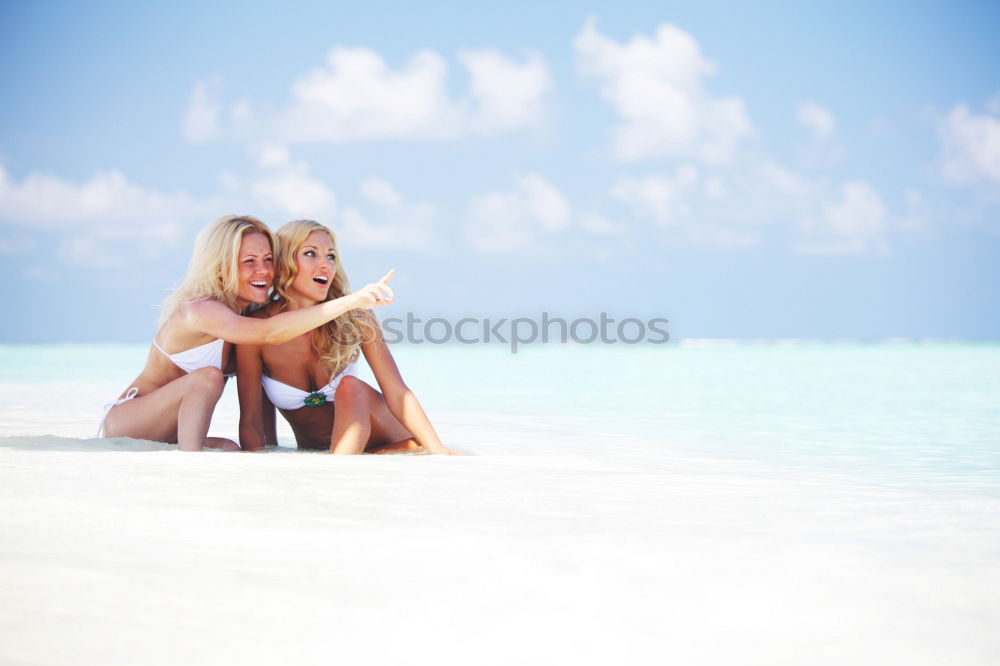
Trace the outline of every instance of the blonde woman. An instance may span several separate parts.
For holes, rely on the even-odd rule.
[[[248,451],[276,444],[272,405],[277,406],[292,428],[299,448],[327,449],[336,454],[357,454],[365,452],[416,451],[454,455],[443,445],[416,398],[403,381],[374,316],[368,312],[346,312],[313,330],[277,345],[241,344],[237,345],[237,371],[240,406],[240,443]],[[349,297],[350,289],[331,230],[315,221],[299,220],[284,225],[278,232],[276,299],[252,316],[272,319]],[[381,389],[381,394],[357,377],[355,361],[363,353]],[[266,412],[261,391],[266,392],[268,399]]]
[[[274,275],[273,257],[274,237],[266,225],[251,216],[230,216],[220,218],[199,233],[187,276],[181,286],[164,302],[159,329],[153,340],[144,369],[117,400],[106,407],[102,428],[106,437],[128,437],[179,444],[183,451],[196,451],[206,447],[238,449],[237,443],[227,439],[206,437],[214,408],[223,391],[224,370],[229,364],[232,344],[281,344],[356,308],[367,309],[392,302],[393,294],[385,279],[347,297],[288,312],[269,319],[243,317],[239,314],[251,304],[265,304]]]

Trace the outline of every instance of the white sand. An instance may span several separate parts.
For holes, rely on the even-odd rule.
[[[44,437],[0,438],[0,664],[395,664],[625,663],[724,664],[1000,664],[1000,500],[861,485],[737,461],[703,459],[673,451],[666,442],[637,442],[548,430],[540,423],[512,424],[487,417],[447,416],[435,419],[447,442],[479,454],[475,457],[373,456],[346,458],[295,452],[184,454],[163,446],[120,440],[89,441]]]

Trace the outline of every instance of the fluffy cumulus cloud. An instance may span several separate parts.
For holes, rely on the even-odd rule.
[[[800,227],[801,237],[791,245],[793,250],[805,254],[850,254],[866,252],[885,252],[888,248],[886,238],[887,226],[887,210],[879,193],[869,185],[860,181],[848,181],[841,185],[836,197],[822,204],[818,215],[802,219]]]
[[[962,183],[987,182],[995,185],[1000,183],[1000,92],[987,105],[986,112],[981,114],[973,112],[965,105],[958,105],[952,109],[942,123],[940,129],[943,146],[943,173],[951,181]]]
[[[543,99],[550,86],[550,79],[545,62],[536,55],[529,55],[523,63],[518,63],[494,51],[469,51],[460,55],[460,61],[471,77],[471,97],[474,101],[472,111],[464,122],[470,130],[485,132],[531,126],[535,124],[543,117],[544,111]]]
[[[379,247],[386,248],[405,247],[416,250],[430,249],[433,233],[432,226],[435,210],[431,203],[407,201],[387,180],[371,176],[362,181],[356,198],[340,205],[335,190],[320,178],[312,174],[310,164],[292,158],[287,148],[280,144],[264,144],[253,150],[258,169],[245,188],[239,183],[235,185],[237,192],[246,191],[264,216],[284,220],[297,218],[314,219],[326,224],[335,230],[342,245],[349,247]]]
[[[571,208],[568,200],[557,188],[536,173],[516,177],[513,189],[493,192],[474,198],[470,203],[468,212],[469,224],[467,228],[469,241],[480,251],[496,253],[518,250],[540,251],[546,241],[558,237],[559,233],[569,228],[571,223]]]
[[[345,247],[399,247],[428,251],[433,250],[435,206],[430,202],[408,200],[388,181],[375,177],[364,178],[354,197],[341,204],[335,191],[304,162],[293,159],[283,144],[266,144],[251,150],[257,166],[243,179],[227,172],[221,176],[221,191],[198,199],[181,193],[171,195],[137,186],[118,171],[98,172],[79,183],[44,173],[32,173],[20,179],[14,178],[0,165],[0,256],[17,256],[43,244],[53,246],[60,261],[103,271],[106,277],[121,276],[152,260],[189,251],[187,244],[194,231],[225,213],[247,211],[278,226],[288,219],[314,218],[333,227]],[[48,274],[36,271],[38,278]]]
[[[624,203],[640,216],[651,219],[663,226],[678,226],[691,218],[692,210],[689,200],[693,188],[697,187],[700,177],[698,169],[690,165],[684,165],[673,175],[652,175],[640,178],[632,177],[624,177],[618,180],[611,190],[612,197]]]
[[[662,244],[677,246],[693,245],[717,248],[740,248],[766,243],[776,244],[801,254],[846,254],[879,253],[887,251],[890,232],[907,233],[917,231],[911,219],[893,220],[880,194],[869,184],[857,180],[835,184],[821,178],[808,178],[768,161],[753,169],[721,171],[685,165],[672,172],[622,177],[609,189],[610,199],[623,207],[633,219],[648,222]],[[907,198],[917,209],[922,200],[915,194]]]
[[[266,211],[275,213],[282,218],[330,219],[335,213],[336,193],[323,181],[311,175],[309,164],[293,161],[284,146],[273,144],[260,147],[257,152],[257,161],[260,171],[252,180],[250,191],[254,201]]]
[[[622,121],[613,131],[613,153],[620,160],[633,161],[664,156],[696,159],[709,164],[726,164],[734,158],[741,144],[753,131],[743,100],[737,97],[721,97],[710,94],[705,81],[715,73],[715,66],[702,55],[700,47],[693,37],[674,25],[662,24],[651,38],[639,34],[623,45],[598,32],[594,19],[589,19],[573,42],[579,69],[585,78],[597,83],[601,94],[615,109]]]
[[[390,139],[450,139],[471,134],[486,134],[532,126],[540,121],[543,114],[543,97],[551,85],[547,67],[540,57],[531,54],[519,62],[495,51],[470,51],[461,54],[459,60],[469,79],[469,91],[463,95],[453,95],[448,88],[449,68],[444,58],[432,50],[419,51],[399,68],[392,68],[376,51],[365,48],[337,47],[330,51],[324,66],[311,71],[293,83],[291,104],[279,125],[278,133],[291,141],[342,142]]]
[[[31,173],[19,182],[0,165],[0,220],[7,224],[51,231],[72,231],[84,225],[91,231],[110,237],[126,236],[143,236],[151,239],[168,240],[175,238],[179,229],[178,222],[200,212],[202,207],[185,194],[168,195],[131,184],[120,171],[99,171],[83,182],[74,182],[44,173]]]
[[[434,227],[435,207],[432,203],[423,201],[411,201],[401,195],[393,185],[382,178],[371,176],[362,181],[358,190],[360,196],[357,204],[346,206],[336,218],[336,231],[342,246],[353,247],[401,248],[426,251],[432,250],[436,239]]]
[[[73,263],[101,268],[111,268],[125,264],[127,259],[156,257],[165,249],[175,244],[186,226],[209,213],[210,207],[182,193],[169,195],[131,184],[120,171],[100,171],[80,183],[43,173],[31,173],[20,180],[14,178],[0,165],[0,224],[8,236],[8,229],[20,229],[19,233],[39,232],[56,234],[59,256]],[[127,245],[128,252],[121,251]]]
[[[672,174],[657,173],[639,177],[622,177],[611,187],[610,196],[637,219],[651,221],[666,244],[694,244],[724,247],[755,245],[758,239],[756,230],[725,210],[734,200],[734,184],[731,179],[716,173],[707,174],[689,164],[680,167]]]

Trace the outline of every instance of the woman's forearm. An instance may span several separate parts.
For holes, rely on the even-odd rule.
[[[390,411],[396,418],[414,437],[421,444],[431,453],[445,453],[449,450],[443,445],[412,390],[407,389],[398,395],[386,397],[386,403]]]
[[[354,293],[308,307],[279,313],[269,318],[243,317],[236,314],[226,306],[212,298],[190,302],[184,310],[187,327],[239,345],[281,344],[310,331],[353,309],[369,309],[391,304],[393,299],[391,290],[385,283],[391,276],[391,272],[382,281],[368,285]]]
[[[262,423],[259,427],[248,423],[244,423],[244,419],[241,419],[239,429],[240,448],[246,451],[258,451],[265,448],[265,435]]]
[[[391,304],[393,300],[393,293],[387,284],[395,272],[391,270],[379,282],[366,285],[354,293],[307,308],[283,312],[262,321],[268,325],[268,331],[263,340],[264,344],[280,344],[312,330],[353,309],[369,309],[380,306]]]
[[[283,312],[266,319],[257,319],[263,326],[262,336],[260,342],[271,345],[283,343],[318,327],[354,308],[353,301],[350,296],[346,296],[309,307],[297,310]]]

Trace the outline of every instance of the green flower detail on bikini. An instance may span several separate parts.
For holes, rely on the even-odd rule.
[[[314,391],[304,398],[304,404],[309,407],[314,407],[323,405],[328,401],[325,395],[318,391]]]

